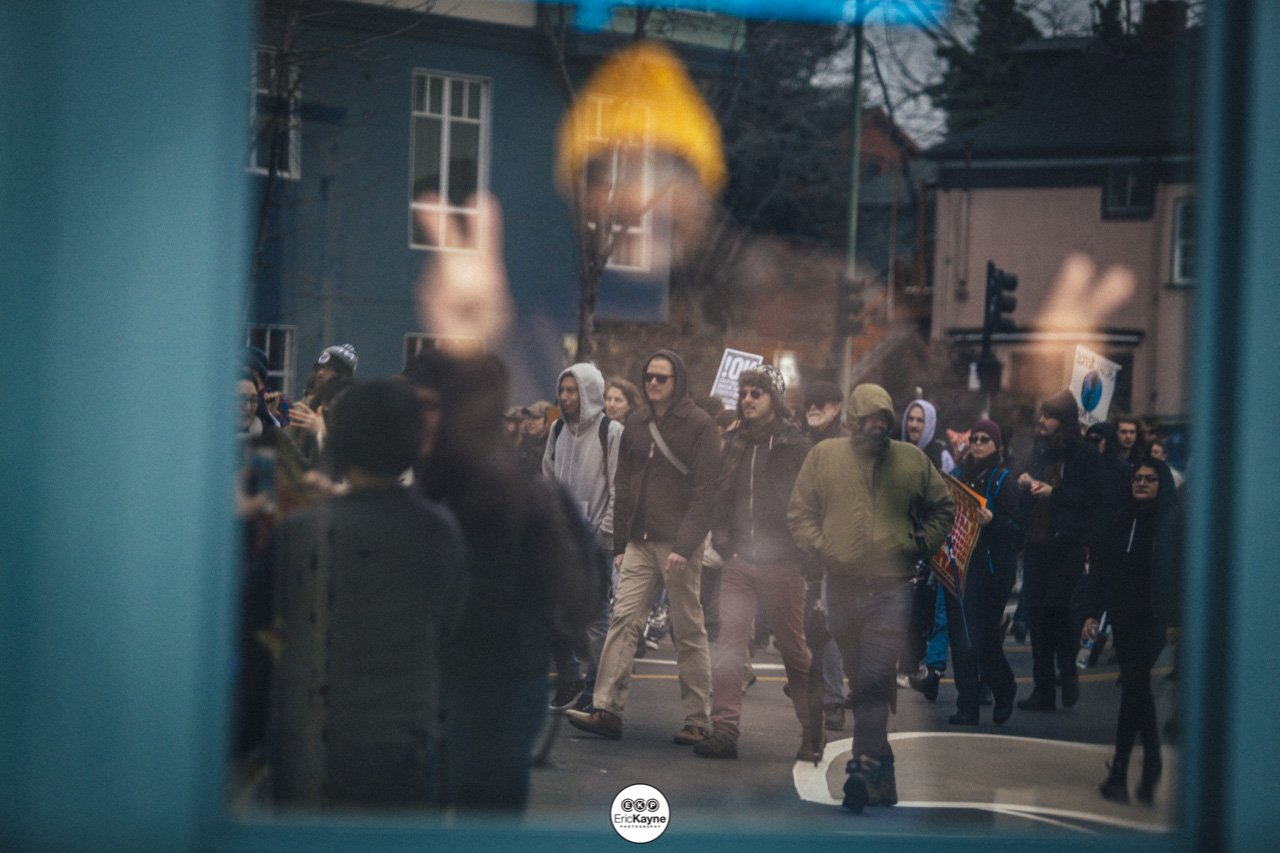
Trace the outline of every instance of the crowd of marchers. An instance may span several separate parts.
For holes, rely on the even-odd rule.
[[[622,738],[634,661],[667,629],[675,650],[683,725],[671,741],[706,759],[738,758],[743,693],[755,679],[748,656],[771,636],[781,656],[799,735],[796,761],[820,761],[828,733],[853,725],[843,804],[851,811],[897,803],[895,764],[886,729],[901,685],[934,699],[950,656],[958,699],[950,724],[976,727],[987,704],[994,722],[1074,706],[1079,696],[1078,651],[1109,635],[1119,664],[1121,696],[1115,751],[1101,794],[1127,803],[1129,755],[1139,736],[1145,748],[1136,798],[1150,804],[1161,776],[1160,734],[1150,678],[1157,656],[1176,636],[1181,535],[1177,475],[1135,417],[1081,428],[1078,402],[1066,389],[1040,403],[1031,453],[1018,465],[1005,448],[1012,426],[985,417],[943,439],[935,406],[918,398],[899,411],[885,388],[863,383],[845,397],[835,385],[817,380],[802,388],[803,412],[789,409],[783,374],[767,364],[740,372],[736,408],[692,394],[682,358],[668,349],[653,353],[634,383],[579,362],[561,372],[551,401],[507,408],[507,373],[498,358],[425,351],[398,377],[358,382],[356,350],[346,343],[320,353],[301,399],[291,404],[269,386],[265,356],[251,348],[239,383],[241,463],[235,482],[244,556],[236,653],[235,772],[240,796],[283,809],[523,809],[528,801],[532,757],[547,713],[563,713],[574,728],[611,740]],[[953,532],[957,487],[977,499],[978,534],[962,587],[937,582],[929,563]],[[1007,632],[1031,637],[1034,685],[1022,699],[1003,648]],[[1017,609],[1005,615],[1020,577]]]

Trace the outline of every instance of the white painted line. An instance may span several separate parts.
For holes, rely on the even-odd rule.
[[[777,671],[785,670],[784,664],[768,663],[752,663],[752,668],[756,670]],[[635,663],[640,664],[645,663],[649,663],[673,666],[678,666],[678,661],[672,660],[646,658],[636,658]]]

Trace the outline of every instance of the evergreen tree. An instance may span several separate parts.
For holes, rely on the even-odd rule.
[[[974,9],[977,26],[971,44],[942,44],[936,49],[937,56],[948,64],[939,83],[926,88],[926,92],[936,107],[946,112],[948,133],[959,133],[1008,111],[1021,103],[1022,78],[1013,50],[1023,43],[1041,36],[1037,27],[1015,0],[978,0]]]

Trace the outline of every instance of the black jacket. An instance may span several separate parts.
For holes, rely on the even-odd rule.
[[[729,432],[721,458],[722,470],[717,487],[712,530],[712,545],[725,560],[736,554],[751,562],[765,564],[803,561],[803,555],[794,543],[787,524],[787,509],[794,484],[811,444],[795,425],[776,417],[758,436],[751,436],[742,427]]]
[[[1087,545],[1095,538],[1100,499],[1103,487],[1101,458],[1096,445],[1081,441],[1070,445],[1058,453],[1048,452],[1039,446],[1033,459],[1030,473],[1037,479],[1044,479],[1045,470],[1052,465],[1062,465],[1061,479],[1049,496],[1052,530],[1057,538],[1079,545]],[[1032,503],[1038,499],[1024,491],[1026,518],[1034,511]]]
[[[703,543],[710,527],[716,479],[719,473],[720,437],[710,416],[696,405],[687,393],[687,377],[682,359],[672,351],[660,350],[648,359],[660,356],[671,361],[675,375],[674,402],[657,428],[674,455],[689,469],[689,475],[681,474],[656,446],[648,426],[656,419],[651,406],[640,408],[627,418],[621,440],[616,476],[614,546],[616,553],[623,553],[629,540],[649,540],[673,543],[672,552],[688,559]]]
[[[980,466],[962,463],[952,475],[975,492],[988,500],[988,508],[993,512],[993,519],[982,530],[970,560],[970,571],[992,571],[999,576],[1016,572],[1016,561],[1021,539],[1023,523],[1020,493],[1015,474],[998,464],[1000,460],[993,454],[988,465]]]

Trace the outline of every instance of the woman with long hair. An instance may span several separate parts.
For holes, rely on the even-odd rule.
[[[629,414],[640,407],[641,401],[639,391],[633,383],[621,377],[614,377],[607,380],[605,398],[605,414],[612,419],[620,422],[624,421]]]
[[[1088,579],[1088,615],[1083,628],[1083,639],[1096,637],[1099,618],[1105,609],[1110,621],[1120,672],[1121,694],[1115,752],[1107,779],[1100,785],[1100,793],[1109,800],[1128,803],[1127,773],[1131,751],[1139,735],[1143,743],[1143,768],[1135,796],[1146,805],[1151,803],[1162,769],[1156,711],[1150,681],[1151,669],[1166,643],[1176,640],[1178,575],[1181,563],[1182,528],[1177,493],[1168,465],[1149,456],[1139,461],[1132,475],[1130,494],[1125,506],[1112,517],[1095,549]]]

